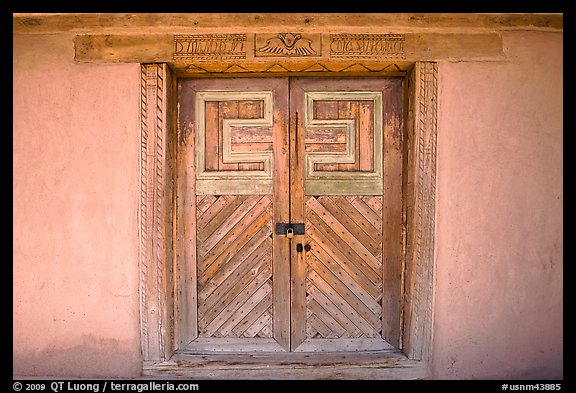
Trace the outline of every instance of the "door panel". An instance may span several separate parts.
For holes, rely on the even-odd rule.
[[[196,215],[195,219],[196,259],[192,271],[196,274],[194,293],[196,319],[190,328],[195,332],[183,336],[194,337],[181,349],[201,351],[263,351],[283,351],[289,348],[289,240],[273,235],[273,222],[288,221],[288,201],[285,197],[288,187],[288,169],[287,79],[273,79],[261,80],[240,79],[198,80],[182,80],[180,86],[181,103],[180,122],[182,128],[192,123],[194,129],[195,147],[193,152],[195,159],[194,176],[186,181],[195,183]]]
[[[390,348],[399,344],[399,338],[394,336],[399,330],[400,322],[399,315],[391,315],[383,307],[383,296],[391,297],[384,305],[400,303],[400,275],[389,280],[388,273],[401,271],[401,250],[389,247],[394,254],[384,259],[384,236],[401,245],[401,231],[402,83],[402,79],[338,79],[294,78],[290,84],[291,111],[297,117],[295,142],[297,154],[294,158],[298,163],[293,169],[293,176],[299,181],[292,185],[292,217],[305,222],[305,234],[296,240],[307,245],[310,250],[301,252],[293,247],[292,276],[292,322],[293,340],[290,348],[295,351],[334,351]],[[384,195],[386,181],[399,182],[400,187],[392,189],[400,195]],[[394,164],[384,176],[386,162]],[[394,269],[384,266],[385,262],[394,265]],[[385,279],[393,284],[384,288]]]
[[[196,95],[196,144],[197,192],[211,194],[271,194],[273,186],[272,166],[273,156],[272,142],[273,132],[273,91],[198,91]]]
[[[272,201],[268,195],[231,196],[227,195],[217,198],[211,196],[214,200],[205,214],[209,214],[214,206],[218,210],[203,227],[204,213],[198,217],[198,261],[197,265],[198,283],[198,328],[200,337],[272,337],[272,241],[270,237],[272,230]],[[217,203],[222,199],[225,203]]]
[[[239,78],[182,80],[180,84],[180,126],[194,129],[194,175],[185,180],[195,189],[195,244],[193,301],[184,302],[195,319],[185,337],[192,338],[181,349],[199,351],[352,351],[385,349],[399,346],[401,289],[403,80],[399,78]],[[295,233],[291,238],[275,230],[280,223],[303,223],[304,233]]]

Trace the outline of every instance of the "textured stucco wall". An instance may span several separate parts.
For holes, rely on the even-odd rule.
[[[513,32],[503,34],[508,62],[440,62],[438,140],[437,259],[432,377],[441,379],[530,378],[558,378],[563,376],[562,285],[562,203],[563,199],[562,168],[562,35],[555,33]],[[74,65],[72,35],[15,36],[14,41],[13,219],[14,375],[111,376],[137,376],[140,372],[138,277],[138,239],[139,65]]]
[[[39,36],[14,36],[13,147],[13,362],[15,375],[132,376],[140,374],[138,275],[138,231],[137,218],[139,175],[139,86],[139,65],[75,65],[72,36],[53,35]]]
[[[563,265],[563,166],[563,103],[562,34],[518,32],[502,34],[508,61],[495,63],[442,63],[440,67],[438,137],[437,214],[437,256],[433,367],[435,377],[450,379],[473,378],[479,379],[508,378],[561,378],[563,374]]]

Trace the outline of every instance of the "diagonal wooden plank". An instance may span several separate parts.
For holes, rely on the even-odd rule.
[[[228,261],[239,248],[253,237],[263,227],[268,228],[271,232],[271,216],[267,210],[264,214],[260,215],[252,222],[245,220],[238,223],[230,232],[230,236],[224,239],[206,254],[199,258],[198,266],[200,280],[212,276],[217,269],[224,263]]]
[[[267,312],[272,315],[271,305],[272,307],[272,293],[268,293],[242,320],[238,322],[238,323],[232,330],[234,334],[239,337],[254,337],[246,332],[256,321],[263,313]]]
[[[269,313],[264,313],[259,315],[257,319],[243,332],[241,337],[253,338],[262,337],[272,337],[272,330],[268,329],[266,332],[262,332],[265,326],[272,323],[272,317]]]
[[[337,232],[339,236],[356,254],[359,258],[370,266],[376,273],[380,270],[382,265],[381,261],[376,258],[361,242],[356,239],[354,235],[349,232],[347,228],[334,217],[317,199],[312,197],[307,200],[306,205],[320,217],[333,231]]]
[[[307,324],[307,338],[316,338],[318,334],[323,338],[331,338],[335,335],[331,328],[314,313],[310,313],[306,320]]]
[[[264,241],[271,236],[271,229],[267,218],[263,216],[263,219],[258,221],[229,247],[222,252],[221,254],[206,261],[201,265],[198,262],[198,281],[201,288],[211,280],[222,274],[228,274],[246,258],[254,250]],[[206,262],[211,264],[206,267]],[[200,269],[203,265],[203,270]]]
[[[366,220],[379,232],[383,231],[382,230],[382,219],[381,215],[377,214],[373,209],[364,202],[363,198],[358,196],[348,196],[347,199],[364,218]],[[380,197],[374,197],[377,198],[382,198]]]
[[[360,286],[374,298],[381,291],[382,281],[382,277],[368,266],[362,263],[362,261],[351,259],[349,255],[333,244],[338,244],[332,237],[330,232],[325,231],[322,226],[317,227],[312,223],[317,219],[314,214],[309,214],[310,222],[307,223],[306,231],[308,242],[313,252],[320,250],[324,252],[340,266],[348,272]]]
[[[364,203],[368,206],[380,217],[382,216],[382,197],[380,196],[364,196],[360,199],[362,199]]]
[[[198,310],[200,321],[204,321],[202,326],[206,326],[213,319],[224,310],[223,309],[233,302],[236,297],[249,285],[255,280],[253,279],[261,275],[254,276],[251,272],[247,272],[235,282],[228,292],[226,292],[223,296],[217,297],[213,297],[211,302],[207,303],[203,301],[199,301]],[[270,268],[264,264],[264,269],[259,272],[270,271]],[[199,321],[199,326],[201,325]]]
[[[238,282],[244,276],[249,273],[255,275],[266,266],[271,266],[271,256],[269,250],[269,246],[264,240],[258,248],[244,259],[242,259],[243,254],[236,260],[220,269],[215,276],[211,279],[207,285],[200,289],[198,297],[202,302],[202,306],[206,308],[211,308],[219,299],[227,294]]]
[[[307,242],[311,247],[308,254],[312,254],[324,262],[327,267],[335,274],[336,274],[343,283],[361,299],[371,299],[377,303],[377,298],[381,295],[381,290],[376,286],[372,285],[370,281],[366,279],[363,273],[357,269],[355,265],[351,264],[347,261],[335,260],[333,252],[331,255],[325,248],[327,245],[319,243],[321,234],[316,234],[316,227],[311,227],[310,231],[308,231],[311,241]]]
[[[268,198],[262,201],[264,202],[259,204],[257,203],[252,210],[245,215],[244,219],[236,222],[234,226],[227,231],[227,236],[221,236],[215,244],[213,244],[209,247],[199,240],[197,245],[198,249],[198,253],[201,258],[205,260],[218,255],[239,237],[245,235],[244,231],[249,231],[254,222],[262,219],[263,214],[269,217],[271,213],[270,203]],[[223,225],[226,219],[226,218],[221,220]],[[232,212],[228,212],[228,214],[232,214]]]
[[[355,289],[359,286],[353,282],[351,283],[347,274],[336,274],[331,268],[327,266],[329,264],[318,258],[312,253],[307,259],[308,265],[328,284],[351,306],[365,319],[370,322],[376,322],[380,321],[381,309],[380,305],[369,296],[358,297],[356,293],[366,294],[364,292],[360,292]],[[348,285],[353,286],[351,290]],[[347,286],[344,282],[348,282]]]
[[[267,337],[271,337],[272,332],[270,328],[261,336],[260,332],[267,327],[271,327],[272,321],[272,316],[268,313],[264,313],[246,330],[245,334],[249,337],[256,337],[254,336],[262,337],[262,336]]]
[[[315,327],[311,321],[311,318],[314,317],[317,319],[309,307],[306,307],[305,312],[305,336],[308,338],[312,338],[321,337],[321,335]]]
[[[345,227],[355,240],[359,241],[368,251],[373,256],[377,258],[382,254],[382,243],[374,240],[372,237],[376,231],[372,229],[372,235],[368,234],[364,228],[355,221],[345,209],[346,206],[349,206],[345,198],[336,196],[322,196],[316,199],[343,227]],[[362,219],[361,223],[365,225]],[[375,235],[380,238],[382,236]]]
[[[327,334],[325,338],[350,337],[345,328],[331,315],[329,311],[316,301],[312,296],[308,296],[307,303],[307,308],[312,311],[313,315],[330,329],[332,333]]]
[[[213,265],[217,265],[219,268],[206,275],[199,275],[198,279],[199,283],[199,287],[198,296],[200,300],[204,300],[215,290],[254,252],[258,250],[254,257],[263,257],[271,253],[270,249],[272,244],[270,237],[271,231],[268,226],[262,226],[254,235],[252,238],[241,238],[242,242],[236,242],[237,246],[236,251],[222,256],[221,260],[217,260]]]
[[[340,302],[337,296],[328,296],[327,292],[333,295],[330,291],[325,291],[325,288],[320,289],[314,281],[310,280],[310,276],[314,274],[313,272],[307,274],[307,292],[311,298],[312,298],[327,311],[323,314],[317,313],[318,317],[322,319],[328,315],[336,320],[340,326],[342,326],[351,337],[360,337],[363,335],[363,331],[350,319],[351,314],[341,308]],[[317,280],[322,287],[326,286],[321,280]]]
[[[265,338],[272,337],[273,335],[273,318],[269,315],[271,314],[266,314],[269,316],[265,322],[265,324],[257,335],[257,337],[261,338]]]
[[[199,217],[217,200],[216,196],[212,195],[198,195],[197,198],[196,206],[197,212],[197,217]]]
[[[241,203],[236,196],[232,195],[221,195],[223,196],[218,196],[216,200],[211,204],[209,208],[205,210],[202,214],[197,217],[197,222],[198,234],[203,233],[206,225],[211,224],[213,219],[219,215],[225,207],[236,201],[236,203]]]
[[[376,333],[380,332],[382,320],[381,319],[381,309],[380,305],[372,300],[371,303],[375,305],[375,311],[374,312],[365,304],[361,301],[347,288],[343,285],[339,284],[339,280],[322,265],[320,261],[316,260],[316,262],[311,266],[313,270],[325,284],[339,296],[347,305],[340,305],[346,308],[351,307],[357,313],[358,317],[362,318],[372,327],[372,331]]]
[[[382,253],[382,230],[380,224],[379,228],[375,226],[362,215],[360,211],[352,204],[349,196],[335,196],[331,199],[335,201],[344,214],[351,218],[358,228],[362,229],[376,245],[376,254]]]
[[[233,212],[240,207],[249,196],[245,195],[241,195],[235,196],[227,195],[223,197],[225,197],[228,202],[216,215],[212,216],[211,220],[202,228],[198,232],[198,240],[199,244],[203,244],[216,230],[222,226]]]
[[[310,321],[309,317],[307,317],[306,320],[306,326],[305,330],[306,338],[317,338],[321,337],[321,335],[309,321]]]
[[[221,225],[211,234],[206,238],[201,240],[201,247],[199,247],[199,254],[202,255],[206,253],[206,251],[212,249],[224,237],[229,236],[228,233],[232,228],[235,225],[246,216],[246,219],[250,219],[250,216],[256,214],[256,212],[262,210],[256,209],[257,206],[262,205],[266,206],[270,204],[270,199],[265,196],[261,197],[259,196],[251,195],[243,201],[241,205],[237,207],[234,211],[223,213],[227,215]]]
[[[345,337],[350,337],[350,335],[332,318],[328,315],[314,299],[308,296],[307,300],[306,317],[306,331],[310,333],[307,338],[316,338],[320,337],[326,339],[335,339]],[[324,314],[324,320],[320,319],[312,309],[320,308]],[[340,334],[338,334],[332,329],[338,326]]]
[[[229,315],[226,321],[219,329],[220,333],[228,337],[234,327],[258,305],[267,295],[272,293],[272,283],[270,279],[267,285],[262,285],[245,300],[233,313]]]
[[[272,290],[270,285],[266,282],[262,284],[258,278],[252,282],[246,289],[245,291],[241,292],[233,302],[227,306],[227,308],[222,312],[208,325],[207,330],[209,332],[214,331],[214,329],[218,329],[218,333],[223,336],[227,336],[227,331],[223,332],[220,330],[223,324],[227,322],[231,314],[236,313],[237,309],[245,303],[250,296],[250,294],[259,291],[263,291],[268,292]]]
[[[307,279],[310,280],[317,289],[322,292],[323,295],[332,301],[343,313],[347,315],[349,320],[362,331],[363,334],[355,337],[365,336],[368,337],[375,337],[379,335],[374,330],[373,324],[369,321],[368,321],[353,308],[346,300],[342,298],[338,292],[327,283],[314,271],[310,271],[307,275]],[[317,294],[313,295],[317,298]],[[350,330],[346,327],[349,332]]]
[[[358,271],[368,278],[375,286],[380,286],[382,278],[381,273],[381,269],[375,270],[361,258],[349,247],[347,243],[342,240],[334,230],[315,213],[310,210],[307,213],[307,226],[306,231],[312,231],[315,226],[317,235],[325,241],[325,247],[330,254],[336,256],[335,259],[339,261],[348,261],[350,266],[355,265]]]
[[[203,333],[210,335],[214,334],[226,321],[232,313],[234,313],[260,286],[265,285],[271,290],[271,287],[265,282],[271,278],[271,269],[267,267],[256,276],[249,274],[245,275],[238,285],[209,310],[200,316],[198,324]]]

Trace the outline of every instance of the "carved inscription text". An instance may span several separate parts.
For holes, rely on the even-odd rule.
[[[405,52],[404,45],[405,37],[401,34],[330,34],[330,57],[335,58],[365,58],[369,57],[390,58],[405,58]]]
[[[174,36],[174,42],[175,46],[173,56],[173,60],[201,60],[224,59],[246,59],[246,34],[206,34],[204,35],[178,35]]]

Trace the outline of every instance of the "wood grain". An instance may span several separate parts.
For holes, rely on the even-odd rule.
[[[383,259],[382,336],[390,343],[396,347],[401,347],[401,321],[403,270],[403,176],[404,154],[404,93],[404,81],[400,79],[394,79],[383,101],[385,115],[383,157],[385,172],[384,171],[383,217],[382,239],[386,249]]]
[[[287,178],[281,178],[282,171],[278,171],[278,187],[274,187],[274,193],[255,194],[239,189],[244,183],[238,183],[238,193],[219,193],[217,188],[207,187],[196,179],[195,215],[196,259],[194,263],[196,275],[196,325],[188,328],[197,332],[197,336],[183,347],[189,350],[211,349],[216,351],[234,347],[229,340],[235,340],[257,350],[285,350],[289,345],[289,297],[283,296],[289,289],[289,258],[285,258],[283,265],[281,255],[289,249],[273,233],[273,221],[289,211],[280,185],[288,186]],[[181,115],[181,125],[194,124],[200,117],[203,124],[204,138],[191,138],[204,144],[202,160],[198,160],[199,149],[195,151],[197,163],[211,162],[203,168],[219,174],[252,173],[265,169],[258,163],[240,159],[235,163],[226,158],[225,138],[229,138],[231,149],[244,145],[244,152],[253,152],[245,146],[257,146],[257,151],[267,151],[275,162],[274,166],[288,170],[287,159],[286,118],[288,89],[286,80],[235,80],[214,81],[204,80],[182,80],[181,85],[182,102],[186,108]],[[280,106],[277,112],[268,107],[273,103]],[[203,100],[202,105],[196,105],[198,96]],[[204,116],[195,116],[199,107]],[[233,122],[226,130],[226,122]],[[244,181],[254,183],[247,176]],[[236,177],[230,177],[231,182],[237,181]],[[235,185],[227,191],[236,190]]]
[[[403,349],[411,359],[428,360],[432,357],[433,294],[435,257],[434,252],[434,244],[436,185],[436,159],[438,72],[437,63],[417,63],[410,76],[409,118],[408,159],[407,157],[408,174],[405,178],[406,186],[406,258],[404,298]]]
[[[274,211],[273,215],[274,223],[290,222],[290,198],[286,197],[290,194],[291,164],[290,145],[289,88],[288,81],[284,79],[277,79],[262,82],[273,88],[275,108],[273,116],[273,135],[274,178],[273,182],[274,188],[273,201]],[[273,256],[274,260],[273,269],[274,284],[273,289],[273,335],[284,350],[289,351],[291,346],[291,277],[290,240],[284,236],[273,234]]]
[[[380,31],[383,26],[417,31],[433,29],[452,31],[521,30],[557,31],[563,29],[563,15],[559,13],[506,13],[490,14],[468,13],[316,13],[288,13],[75,13],[53,14],[21,13],[13,13],[13,29],[15,34],[50,33],[100,33],[104,31],[111,33],[126,32],[132,33],[146,31],[173,31],[195,33],[202,31],[244,30],[277,32],[277,26],[284,26],[286,31],[297,31],[340,32],[348,30],[354,32],[369,32]]]
[[[315,350],[314,357],[306,352],[281,353],[272,351],[268,353],[255,352],[250,354],[246,353],[203,353],[196,355],[186,353],[177,355],[168,362],[160,364],[148,363],[144,365],[144,376],[162,379],[244,379],[325,380],[379,380],[402,379],[425,379],[428,375],[428,366],[426,362],[413,361],[397,350],[383,349],[368,340],[347,339],[338,341],[348,345],[346,351],[332,353]],[[229,348],[251,347],[248,340],[242,343],[230,342]],[[316,346],[314,342],[306,342],[304,346]],[[357,348],[357,351],[350,351],[351,347]]]
[[[235,208],[231,211],[225,207],[218,213],[226,219],[218,220],[219,216],[213,218],[209,224],[215,222],[219,224],[210,236],[198,242],[198,291],[201,301],[198,305],[198,323],[199,335],[203,337],[226,337],[238,334],[238,329],[233,330],[239,322],[267,296],[272,292],[271,280],[272,276],[272,250],[270,238],[271,232],[271,201],[269,197],[243,196],[233,197],[228,195],[229,205]],[[243,246],[251,242],[258,243],[258,248],[248,247],[249,251],[242,252]],[[258,335],[262,329],[253,329],[254,336]],[[245,326],[239,333],[243,334],[250,326]],[[215,278],[219,284],[211,284]],[[271,313],[271,307],[263,312]],[[257,257],[251,257],[252,253],[257,253]]]
[[[172,149],[175,137],[172,133],[173,117],[174,81],[169,67],[164,64],[145,64],[140,67],[141,82],[140,145],[141,180],[139,213],[140,255],[139,261],[140,271],[140,297],[142,352],[144,360],[163,360],[171,356],[174,324],[173,315],[174,300],[172,292],[167,290],[163,283],[174,286],[172,265],[173,251],[171,244],[173,233],[173,216],[174,191],[172,186],[174,153]]]
[[[272,143],[274,166],[274,195],[237,194],[221,195],[197,191],[197,246],[198,336],[203,339],[258,338],[275,338],[282,347],[296,351],[306,342],[305,348],[321,350],[352,348],[361,348],[367,341],[338,344],[338,339],[374,339],[384,347],[400,345],[400,313],[402,258],[403,88],[402,79],[374,81],[366,79],[331,81],[325,95],[325,80],[284,80],[286,95],[274,97],[275,112],[271,139],[266,130],[249,127],[231,131],[230,144]],[[362,174],[368,172],[383,188],[373,190],[375,196],[362,195],[365,190],[356,185],[348,187],[347,195],[305,195],[304,183],[307,140],[316,145],[336,145],[346,134],[349,159],[334,164],[333,169],[338,173]],[[224,90],[206,95],[206,117],[213,123],[206,122],[206,139],[218,144],[218,161],[212,159],[218,172],[243,172],[239,164],[224,160],[220,147],[225,144],[223,126],[228,119],[260,118],[267,113],[263,101],[244,99],[222,99]],[[273,231],[274,222],[304,223],[306,232],[291,239]],[[355,129],[347,126],[345,134],[323,127],[310,128],[306,120],[315,117],[325,122],[354,121]],[[219,84],[215,81],[194,81],[197,91],[212,91]],[[253,81],[240,80],[222,82],[228,90]],[[311,247],[307,252],[297,251],[296,246],[305,243]],[[343,178],[326,179],[339,186]],[[288,102],[294,111],[290,118],[287,113]],[[387,172],[382,173],[382,155]],[[303,94],[306,88],[315,95]],[[310,135],[306,136],[307,129],[315,129]],[[288,98],[288,83],[292,84]],[[218,99],[214,104],[207,98]],[[272,82],[282,85],[279,79]]]
[[[290,102],[291,111],[289,137],[290,165],[289,180],[289,218],[291,223],[305,223],[304,196],[304,163],[302,159],[305,149],[304,136],[302,124],[303,113],[302,109],[304,96],[299,89],[293,89],[294,84],[290,81]],[[306,265],[303,253],[296,250],[296,245],[304,243],[304,236],[296,235],[290,241],[290,274],[291,278],[290,297],[290,322],[291,340],[290,347],[293,352],[306,338]]]
[[[379,302],[381,298],[381,243],[376,243],[347,215],[339,207],[345,203],[352,207],[344,197],[330,197],[324,196],[320,198],[307,197],[306,203],[307,231],[307,242],[312,248],[306,255],[306,262],[309,267],[306,278],[307,282],[307,302],[314,301],[322,306],[324,310],[316,306],[314,316],[329,326],[333,316],[339,325],[345,328],[346,336],[341,333],[336,337],[380,337],[382,312]],[[313,324],[315,320],[308,317],[307,323]],[[336,336],[335,332],[329,332],[330,337]],[[323,239],[331,238],[328,245]],[[372,260],[372,265],[367,262]],[[330,255],[336,255],[335,259]]]

